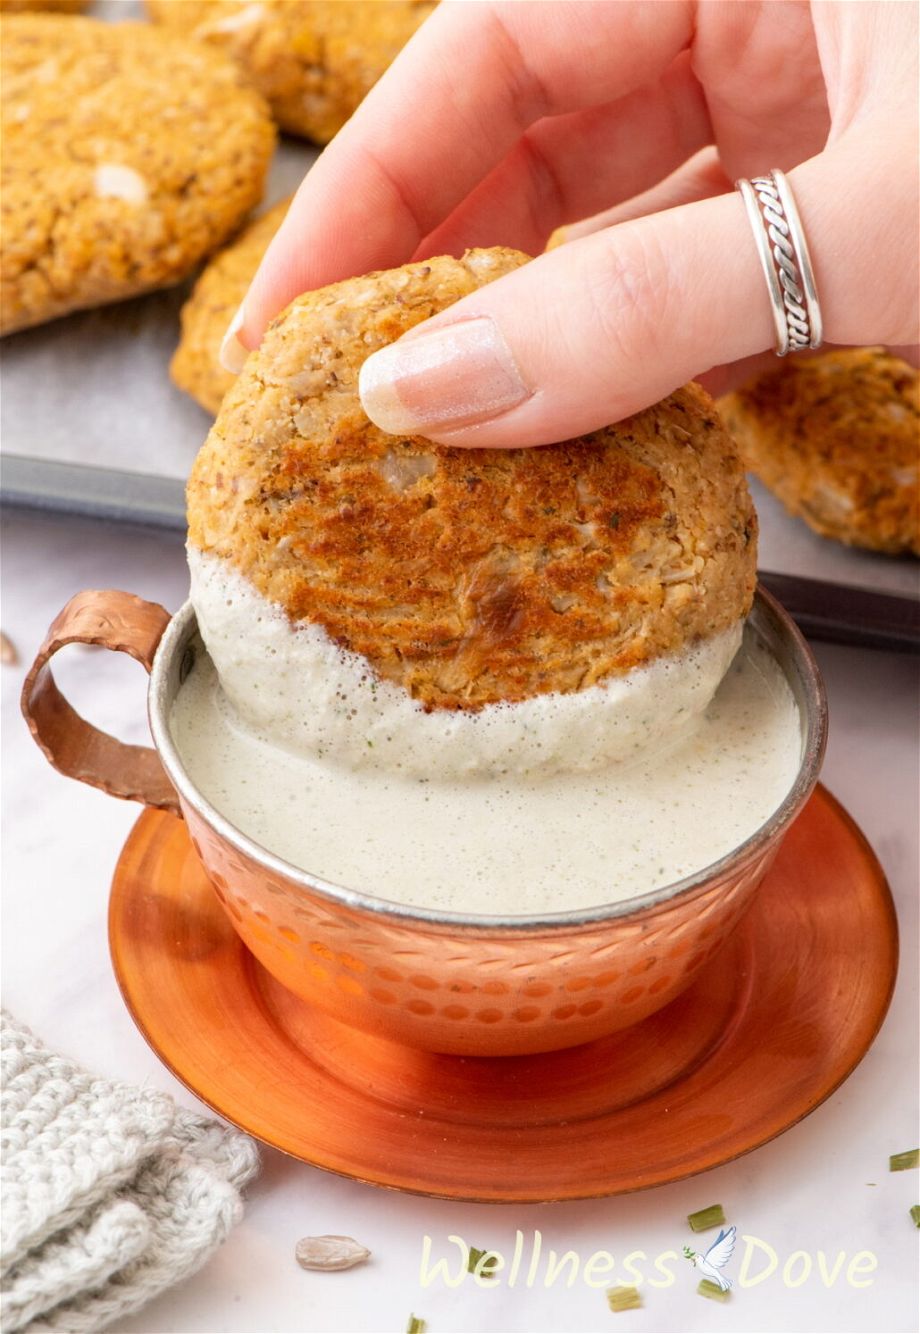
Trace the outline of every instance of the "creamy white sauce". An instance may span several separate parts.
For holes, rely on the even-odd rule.
[[[477,711],[426,710],[400,686],[377,678],[364,658],[335,646],[321,626],[305,622],[295,625],[226,562],[190,547],[191,596],[201,632],[227,695],[242,719],[282,747],[355,768],[373,767],[416,777],[437,778],[515,774],[536,776],[601,768],[633,757],[692,728],[714,694],[741,642],[741,625],[702,642],[678,656],[656,659],[652,664],[574,693],[539,695],[511,705],[494,704]]]
[[[396,772],[376,765],[353,766],[300,748],[295,718],[281,746],[277,727],[268,732],[244,720],[220,684],[211,658],[201,651],[173,706],[169,727],[192,782],[229,821],[261,845],[296,866],[332,882],[405,904],[479,914],[522,915],[582,908],[629,899],[704,868],[743,842],[774,812],[793,784],[801,756],[801,723],[792,693],[778,665],[750,630],[718,690],[694,721],[617,761],[589,770],[458,777],[440,765],[438,752],[421,731],[410,766]],[[327,736],[344,714],[326,718]],[[610,715],[594,716],[597,729],[609,724]],[[331,707],[322,689],[316,710]],[[681,678],[677,661],[668,680]],[[430,774],[421,774],[426,753]]]

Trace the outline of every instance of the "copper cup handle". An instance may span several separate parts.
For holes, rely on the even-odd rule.
[[[62,773],[113,795],[181,815],[178,799],[154,748],[123,743],[86,722],[60,693],[50,669],[50,660],[60,648],[75,642],[127,653],[150,671],[157,647],[171,616],[162,606],[117,590],[90,590],[76,594],[55,618],[24,682],[21,700],[22,710],[33,737],[51,764]]]

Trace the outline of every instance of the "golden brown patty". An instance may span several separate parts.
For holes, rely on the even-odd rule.
[[[256,0],[147,0],[147,8],[153,19],[173,30],[218,46],[233,56],[269,102],[278,124],[286,131],[323,143],[330,141],[435,5],[428,0]]]
[[[889,553],[912,551],[920,555],[920,500],[918,496],[918,463],[920,459],[920,400],[917,371],[880,347],[839,350],[808,360],[790,360],[720,401],[721,409],[750,469],[778,496],[790,513],[801,516],[817,533],[849,544]]]
[[[224,394],[236,378],[220,366],[219,352],[224,333],[244,297],[263,255],[286,213],[291,199],[286,199],[250,224],[223,250],[210,261],[198,280],[181,313],[181,339],[170,366],[171,377],[178,387],[190,394],[208,411],[216,415]]]
[[[17,14],[2,21],[2,307],[0,331],[10,332],[77,309],[106,303],[178,281],[232,232],[260,197],[275,135],[266,105],[227,57],[138,23],[108,24],[85,18]]]
[[[732,627],[749,610],[755,581],[756,521],[737,454],[707,394],[691,384],[644,413],[580,439],[532,450],[468,450],[383,434],[364,415],[357,394],[358,369],[368,355],[461,297],[526,261],[518,251],[474,249],[461,260],[444,257],[350,280],[299,297],[270,327],[258,352],[250,356],[193,467],[187,491],[191,545],[229,562],[294,621],[318,621],[337,643],[366,656],[377,675],[398,683],[429,707],[471,708],[551,691],[574,691]]]

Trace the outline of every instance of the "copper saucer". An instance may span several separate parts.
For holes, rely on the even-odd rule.
[[[313,1165],[377,1185],[448,1198],[500,1202],[529,1202],[613,1195],[671,1182],[725,1163],[771,1140],[812,1111],[844,1081],[871,1045],[888,1007],[897,968],[897,925],[885,876],[865,838],[835,799],[819,787],[790,832],[747,915],[699,979],[668,1007],[624,1032],[591,1044],[545,1055],[483,1059],[427,1054],[367,1036],[327,1018],[283,989],[245,949],[211,889],[181,820],[165,812],[145,810],[128,838],[113,879],[109,925],[114,970],[129,1009],[148,1042],[174,1074],[215,1111],[270,1145]]]

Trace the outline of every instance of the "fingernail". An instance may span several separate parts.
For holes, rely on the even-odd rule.
[[[530,395],[502,333],[490,317],[477,317],[403,339],[370,356],[362,365],[359,376],[359,393],[366,415],[384,432],[403,435],[447,432],[487,421],[525,401]]]
[[[230,323],[222,340],[219,352],[219,361],[224,370],[232,374],[238,374],[242,369],[249,352],[241,340],[239,336],[245,320],[244,304],[241,304]]]

